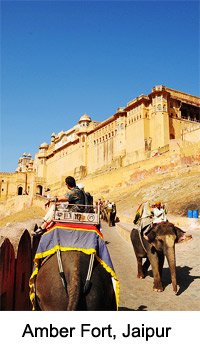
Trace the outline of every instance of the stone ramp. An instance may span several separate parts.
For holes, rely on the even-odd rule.
[[[121,222],[117,223],[116,224],[116,229],[119,234],[128,242],[130,241],[130,235],[131,231],[133,228],[133,224],[128,223],[124,223]]]
[[[108,247],[114,267],[115,271],[120,282],[120,299],[119,310],[143,310],[154,311],[158,310],[185,311],[191,311],[200,310],[200,294],[199,290],[200,274],[199,258],[200,236],[200,231],[194,230],[190,230],[194,240],[184,242],[176,245],[177,276],[178,290],[177,296],[172,290],[171,279],[167,261],[165,260],[163,272],[163,281],[165,289],[163,293],[156,293],[153,289],[153,280],[151,267],[149,268],[148,273],[145,279],[137,279],[137,264],[130,238],[130,234],[133,224],[129,223],[118,223],[113,227],[109,227],[107,223],[102,222],[103,235]]]
[[[200,230],[200,218],[191,218],[183,217],[176,215],[169,215],[168,219],[171,222],[178,227],[179,227],[183,230],[188,233],[193,233],[191,232],[196,231]],[[133,219],[134,218],[128,217],[119,216],[120,222],[116,223],[116,229],[121,236],[127,241],[130,241],[130,236],[131,230],[134,228]]]

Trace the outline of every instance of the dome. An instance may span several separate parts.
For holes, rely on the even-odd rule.
[[[91,118],[86,114],[85,114],[81,116],[79,122],[88,121],[86,122],[91,122]]]
[[[44,143],[41,144],[39,148],[41,149],[49,147],[48,146],[48,144],[44,142]]]

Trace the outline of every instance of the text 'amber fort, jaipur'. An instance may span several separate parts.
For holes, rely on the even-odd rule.
[[[200,98],[195,96],[160,85],[154,87],[148,95],[141,95],[130,101],[126,106],[118,108],[114,114],[102,122],[93,121],[92,115],[84,114],[76,124],[70,129],[64,129],[58,133],[52,133],[49,143],[41,143],[33,160],[30,154],[24,153],[20,158],[15,172],[8,173],[0,172],[0,201],[19,195],[28,195],[33,197],[44,194],[48,187],[54,195],[63,191],[65,187],[65,177],[72,174],[78,182],[84,182],[95,194],[95,188],[103,187],[107,177],[114,183],[114,175],[118,184],[122,178],[122,172],[130,167],[137,168],[142,161],[150,163],[158,157],[165,157],[165,161],[176,152],[193,145],[199,145],[200,139]]]

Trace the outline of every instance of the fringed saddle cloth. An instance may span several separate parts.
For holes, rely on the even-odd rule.
[[[103,235],[100,230],[98,226],[89,224],[61,223],[57,222],[47,232],[43,234],[40,240],[36,254],[34,260],[34,267],[33,272],[30,279],[30,298],[34,308],[34,301],[35,297],[34,288],[34,281],[36,276],[38,272],[40,259],[43,259],[53,254],[58,250],[63,251],[68,251],[73,250],[80,251],[84,253],[89,255],[94,253],[97,259],[107,272],[111,275],[115,292],[117,305],[118,307],[119,299],[119,282],[116,276],[109,253],[104,240]]]

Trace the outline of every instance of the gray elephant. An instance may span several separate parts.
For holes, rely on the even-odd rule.
[[[66,288],[63,287],[58,270],[58,264],[56,254],[54,254],[48,258],[40,268],[35,282],[36,304],[36,310],[62,311],[63,310],[88,310],[93,311],[97,310],[106,311],[110,310],[115,311],[117,308],[116,299],[111,276],[104,268],[95,257],[90,286],[88,287],[88,291],[84,292],[84,285],[85,283],[89,265],[90,255],[77,251],[67,251],[62,253],[62,257],[64,274],[66,281]]]
[[[187,235],[184,231],[169,222],[158,224],[151,229],[147,234],[146,239],[142,237],[138,229],[133,229],[131,233],[131,240],[135,253],[137,259],[138,271],[137,278],[144,278],[150,265],[152,268],[154,281],[153,286],[153,290],[159,292],[163,291],[162,278],[162,272],[164,261],[165,256],[166,256],[170,270],[173,290],[177,294],[176,264],[175,255],[175,243],[191,239],[192,237],[191,235]],[[146,257],[146,261],[142,265],[142,259]]]

